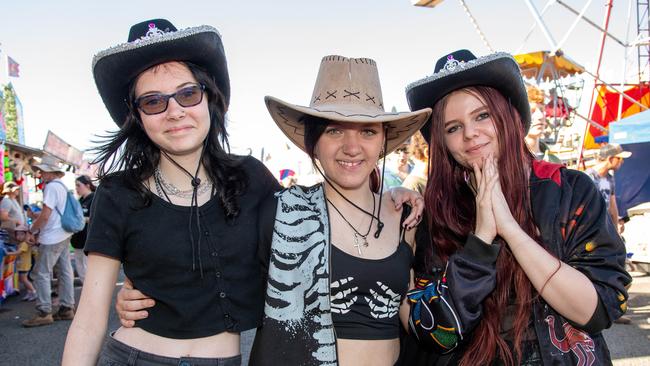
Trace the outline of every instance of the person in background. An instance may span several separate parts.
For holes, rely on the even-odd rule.
[[[615,194],[615,185],[614,174],[622,165],[625,158],[629,158],[633,153],[623,150],[619,144],[612,143],[601,146],[598,155],[598,163],[585,171],[592,179],[596,185],[606,203],[610,217],[615,226],[619,229],[619,214]]]
[[[598,155],[598,163],[584,172],[589,175],[600,192],[608,208],[609,215],[619,234],[623,234],[625,221],[620,220],[616,199],[614,174],[622,165],[625,158],[629,158],[633,153],[623,150],[619,144],[612,143],[601,146]],[[620,324],[631,324],[632,320],[627,316],[622,316],[614,322]],[[627,257],[626,262],[632,263]]]
[[[386,170],[383,174],[383,185],[384,191],[393,187],[400,187],[405,178],[408,176],[412,168],[412,164],[409,157],[408,150],[408,139],[394,151],[384,157],[386,164],[385,163]]]
[[[545,118],[544,94],[542,90],[530,84],[526,84],[526,87],[531,114],[531,122],[525,140],[527,146],[537,159],[542,159],[545,153],[548,149],[547,145],[541,141],[541,139],[547,126],[546,116]]]
[[[96,187],[89,176],[85,175],[80,175],[75,181],[75,188],[76,192],[79,197],[79,201],[81,205],[86,223],[82,231],[73,234],[71,238],[71,244],[74,249],[75,268],[82,283],[84,282],[87,265],[87,257],[83,250],[85,243],[87,234],[90,210]]]
[[[16,269],[19,275],[19,282],[25,287],[26,293],[22,300],[25,301],[33,301],[37,299],[36,291],[28,277],[29,272],[32,266],[32,252],[31,245],[28,241],[29,230],[27,226],[23,225],[18,225],[14,231],[15,238],[18,243],[17,250],[13,252],[8,252],[7,255],[18,255]]]
[[[37,314],[33,318],[23,321],[23,327],[34,327],[52,324],[56,320],[72,320],[74,316],[74,307],[75,303],[73,282],[74,278],[70,258],[70,238],[72,234],[64,230],[61,225],[61,214],[65,209],[67,194],[67,189],[61,179],[65,174],[56,159],[49,155],[44,155],[41,163],[33,166],[34,170],[39,172],[44,185],[43,192],[43,206],[42,211],[29,230],[39,245],[38,254],[32,275],[38,297],[36,306]],[[50,274],[56,265],[58,272],[58,290],[60,305],[57,311],[53,315]]]
[[[416,191],[423,195],[425,190],[428,174],[428,161],[429,149],[428,145],[420,133],[418,132],[411,137],[408,148],[408,152],[414,161],[413,168],[409,174],[404,180],[402,184],[402,187]]]
[[[508,53],[496,53],[478,58],[467,50],[458,50],[439,58],[434,74],[407,86],[407,97],[411,109],[433,107],[432,119],[421,129],[430,146],[430,169],[425,196],[427,217],[416,233],[415,288],[408,294],[412,305],[410,324],[411,333],[421,344],[411,355],[425,358],[405,364],[516,365],[540,365],[611,364],[610,354],[602,332],[624,313],[627,305],[626,285],[632,280],[624,268],[625,248],[608,215],[607,207],[589,177],[581,172],[536,159],[525,144],[524,139],[531,117],[524,83],[516,60]]]
[[[2,193],[4,197],[0,203],[0,220],[2,223],[2,227],[12,230],[17,226],[26,224],[26,217],[18,201],[18,197],[20,193],[20,186],[12,181],[4,182]]]

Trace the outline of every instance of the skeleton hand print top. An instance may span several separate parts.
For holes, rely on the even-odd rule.
[[[398,245],[396,251],[386,258],[375,260],[352,256],[332,245],[332,258],[331,309],[334,326],[338,338],[347,339],[359,339],[370,340],[399,338],[399,318],[398,313],[401,300],[408,289],[409,275],[413,257],[413,253],[408,243],[402,240]]]

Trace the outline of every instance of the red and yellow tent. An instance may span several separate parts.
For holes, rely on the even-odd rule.
[[[598,94],[591,114],[590,119],[608,130],[609,123],[617,120],[619,107],[620,95],[615,91],[608,88],[607,86],[602,85],[596,88]],[[639,84],[626,88],[623,93],[645,106],[650,107],[650,85],[646,84]],[[587,130],[584,141],[584,148],[589,149],[594,149],[599,148],[599,144],[595,143],[595,138],[607,134],[596,127],[590,125]],[[628,117],[641,111],[641,107],[622,97],[622,109],[621,118]]]

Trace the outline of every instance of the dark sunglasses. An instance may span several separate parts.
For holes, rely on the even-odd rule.
[[[194,84],[183,88],[182,88],[171,94],[161,94],[163,93],[148,94],[137,98],[134,103],[136,107],[140,109],[145,115],[153,115],[165,112],[168,107],[169,101],[170,98],[174,98],[178,104],[184,107],[191,107],[197,105],[202,102],[205,86],[201,84]]]

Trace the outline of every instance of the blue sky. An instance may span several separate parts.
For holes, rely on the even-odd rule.
[[[297,104],[308,104],[322,55],[337,54],[352,57],[368,57],[377,60],[386,107],[407,110],[404,89],[407,84],[430,74],[437,59],[446,53],[461,48],[468,48],[478,55],[489,54],[457,0],[447,0],[434,9],[414,7],[409,0],[247,1],[239,0],[185,1],[76,1],[21,0],[4,2],[0,7],[0,50],[20,63],[21,77],[12,80],[24,107],[27,145],[42,147],[48,128],[80,150],[92,147],[96,135],[115,127],[98,96],[91,73],[91,59],[96,52],[125,41],[131,24],[154,18],[167,18],[179,28],[205,24],[214,25],[222,34],[228,60],[232,87],[229,129],[235,152],[249,147],[258,152],[263,145],[271,150],[285,140],[268,115],[263,102],[264,95],[272,95]],[[486,1],[482,0],[465,0],[495,50],[514,52],[522,45],[526,32],[535,23],[523,0]],[[599,33],[581,21],[563,48],[566,54],[593,70],[600,41]],[[608,40],[605,50],[603,73],[608,81],[619,82],[623,66],[623,47]],[[553,5],[545,16],[556,40],[561,39],[575,17],[559,5]],[[625,38],[628,0],[615,1],[610,28],[621,39]],[[524,52],[550,48],[538,27],[523,48]],[[588,9],[587,16],[598,23],[603,21],[605,0],[595,0]],[[565,1],[579,10],[586,1]],[[540,10],[547,1],[532,1]],[[630,33],[631,38],[636,35],[635,27]]]

